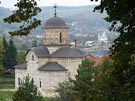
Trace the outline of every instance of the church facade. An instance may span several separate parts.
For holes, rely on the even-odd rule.
[[[18,88],[20,81],[21,80],[26,76],[28,75],[34,79],[34,82],[38,89],[44,97],[53,97],[57,94],[55,91],[55,90],[58,86],[59,83],[68,80],[69,77],[74,79],[77,72],[78,67],[81,63],[84,58],[84,53],[80,50],[77,48],[71,48],[69,44],[68,43],[69,39],[68,38],[68,28],[64,21],[64,20],[59,17],[56,16],[56,12],[55,15],[55,16],[46,21],[45,25],[43,26],[44,30],[44,44],[45,45],[41,46],[34,47],[28,50],[26,54],[26,61],[28,61],[24,64],[19,65],[15,66],[15,87]]]

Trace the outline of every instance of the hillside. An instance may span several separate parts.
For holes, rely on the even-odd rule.
[[[105,14],[101,14],[93,11],[94,6],[82,6],[80,7],[58,7],[57,11],[57,15],[62,18],[63,18],[70,28],[70,33],[79,33],[83,34],[84,33],[97,34],[102,32],[104,28],[103,27],[107,28],[108,24],[103,19],[105,16]],[[8,24],[3,22],[3,18],[7,16],[13,12],[9,9],[0,7],[0,34],[7,34],[9,30],[13,30],[17,29],[18,24]],[[42,8],[42,12],[37,16],[42,21],[42,25],[36,29],[31,33],[35,34],[42,34],[43,32],[42,27],[46,20],[53,16],[54,12],[54,9],[51,7],[40,7]]]

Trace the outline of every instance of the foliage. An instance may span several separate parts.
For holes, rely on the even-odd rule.
[[[16,59],[17,57],[17,64],[20,64],[25,63],[25,56],[26,52],[24,51],[18,51],[17,55]]]
[[[9,45],[5,38],[3,38],[3,46],[4,50],[3,54],[3,58],[2,63],[3,61],[3,67],[6,68],[8,67],[8,58],[9,54],[8,53],[9,49]]]
[[[112,96],[114,93],[114,84],[115,80],[110,76],[112,75],[110,75],[113,69],[112,66],[112,60],[109,59],[111,58],[108,58],[104,57],[104,60],[102,64],[98,67],[98,71],[96,75],[95,74],[95,79],[93,89],[91,93],[91,101],[115,101],[114,98],[114,96]]]
[[[76,95],[75,97],[75,93],[73,89],[73,85],[72,82],[68,81],[64,81],[66,82],[59,83],[59,86],[56,90],[56,91],[58,94],[58,96],[56,98],[57,101],[75,101]]]
[[[10,63],[9,66],[11,67],[15,66],[17,63],[16,57],[17,53],[17,51],[16,46],[15,46],[13,41],[12,40],[11,38],[9,41],[9,55],[10,53],[9,62]]]
[[[9,43],[7,42],[5,38],[3,38],[3,45],[4,49],[3,56],[3,67],[7,69],[10,68],[11,68],[15,65],[17,64],[16,56],[17,54],[17,50],[11,38],[9,41]]]
[[[3,52],[3,44],[1,36],[0,38],[0,72],[3,68],[2,69],[2,64]]]
[[[34,83],[33,79],[32,79],[28,76],[26,76],[22,81],[20,85],[17,90],[13,96],[13,101],[43,101],[43,99],[39,91],[38,90],[36,85],[34,85]]]
[[[22,25],[21,25],[19,30],[10,32],[8,33],[12,36],[17,35],[28,35],[33,28],[35,28],[40,25],[41,21],[36,19],[37,18],[33,18],[33,16],[36,16],[40,11],[41,13],[41,9],[37,6],[37,4],[35,0],[18,0],[18,1],[15,5],[18,9],[12,12],[14,13],[12,14],[8,17],[4,18],[4,21],[11,24],[12,23],[22,23]]]
[[[77,94],[81,101],[90,101],[92,96],[91,97],[92,93],[94,84],[95,85],[94,81],[95,81],[96,70],[93,66],[93,63],[89,62],[89,60],[85,59],[87,60],[83,60],[81,66],[80,64],[78,69],[77,72],[78,73],[75,78],[77,80],[72,80],[74,87],[73,89],[75,90]]]
[[[114,92],[112,95],[112,99],[114,96],[114,100],[117,101],[129,101],[127,100],[134,101],[135,99],[134,95],[135,85],[135,81],[133,80],[135,77],[133,72],[135,72],[135,66],[133,65],[135,50],[134,52],[135,46],[135,24],[135,1],[133,0],[123,0],[121,3],[121,0],[101,0],[101,4],[96,7],[95,10],[97,10],[101,12],[106,11],[108,16],[105,19],[106,21],[111,23],[112,24],[110,28],[110,30],[116,31],[116,32],[120,33],[120,36],[114,40],[113,44],[111,48],[111,56],[113,60],[113,69],[111,73],[110,74],[111,76],[109,77],[113,78]]]

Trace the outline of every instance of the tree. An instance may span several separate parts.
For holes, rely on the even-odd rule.
[[[2,64],[3,52],[3,46],[2,42],[3,44],[2,39],[0,36],[0,72],[3,68],[2,67],[3,65]]]
[[[17,48],[15,46],[13,41],[12,40],[11,38],[9,41],[9,54],[10,54],[8,62],[9,62],[9,67],[12,67],[16,65],[17,63],[16,57],[17,55]]]
[[[128,101],[126,100],[134,101],[135,99],[135,98],[133,95],[135,94],[133,90],[135,90],[135,80],[132,78],[135,78],[135,76],[133,72],[135,72],[135,68],[133,64],[132,63],[134,54],[135,54],[135,32],[135,1],[133,0],[101,0],[101,4],[96,7],[95,6],[95,10],[100,11],[101,13],[105,10],[108,16],[105,19],[106,21],[111,23],[110,31],[111,30],[115,31],[121,34],[120,35],[120,36],[114,40],[112,47],[110,48],[111,52],[111,57],[113,61],[113,69],[111,73],[110,74],[114,81],[116,81],[117,83],[114,82],[114,91],[115,91],[112,96],[112,98],[115,97],[114,100],[115,101]]]
[[[3,47],[4,49],[2,63],[3,61],[3,66],[4,68],[8,68],[8,62],[9,52],[8,54],[9,49],[9,45],[5,38],[3,38]]]
[[[17,50],[11,38],[9,41],[9,43],[7,42],[5,38],[3,38],[3,46],[4,50],[3,55],[3,67],[7,69],[10,68],[11,68],[17,64],[16,56],[17,54]]]
[[[97,67],[98,69],[96,74],[95,77],[94,85],[91,93],[91,101],[115,101],[115,96],[112,95],[115,93],[114,89],[114,85],[116,82],[116,80],[111,76],[110,75],[113,69],[112,66],[112,60],[110,58],[106,57],[104,57],[104,61],[103,59],[102,64]]]
[[[32,17],[36,16],[40,11],[41,13],[41,9],[37,6],[37,2],[34,0],[18,0],[18,1],[15,5],[17,8],[17,10],[13,11],[13,15],[12,13],[9,17],[4,18],[4,22],[11,23],[9,24],[14,23],[20,23],[22,24],[18,30],[10,32],[8,33],[12,36],[17,35],[27,35],[29,34],[31,30],[35,28],[41,24],[41,21],[35,18]]]
[[[13,96],[13,101],[43,101],[43,99],[40,93],[37,89],[37,87],[38,86],[34,85],[34,80],[32,79],[28,76],[26,76],[22,81],[20,85],[17,90]]]
[[[81,101],[89,101],[91,100],[91,96],[93,92],[92,93],[94,84],[96,70],[93,66],[93,63],[92,63],[87,60],[83,60],[81,65],[79,65],[79,67],[77,71],[78,74],[76,75],[75,80],[72,80],[74,88],[73,88],[76,92]]]
[[[26,51],[20,50],[17,52],[17,58],[16,56],[17,60],[17,64],[21,64],[26,62],[25,59],[25,57]]]
[[[56,90],[56,91],[58,94],[58,96],[56,96],[56,101],[75,101],[76,97],[77,97],[74,90],[73,89],[73,85],[71,81],[70,83],[70,79],[69,81],[64,81],[66,82],[59,83],[59,86]]]

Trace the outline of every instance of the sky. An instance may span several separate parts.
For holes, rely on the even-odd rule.
[[[88,5],[99,4],[99,0],[98,2],[93,1],[92,3],[91,0],[35,0],[37,1],[39,6],[53,6],[55,3],[59,6],[84,6]],[[14,8],[14,4],[18,1],[16,0],[0,0],[1,2],[0,7],[13,8]]]

